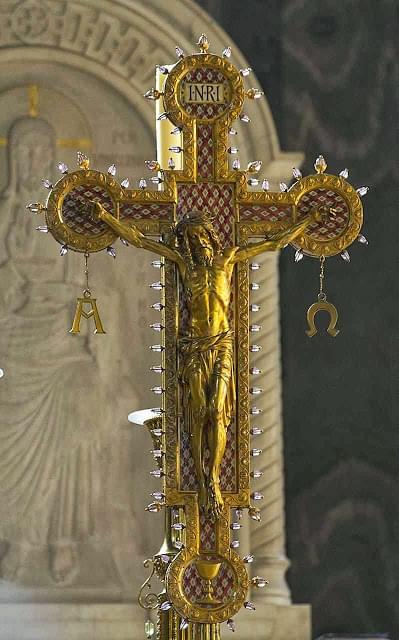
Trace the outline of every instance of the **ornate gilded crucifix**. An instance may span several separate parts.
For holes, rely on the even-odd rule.
[[[253,520],[260,520],[260,510],[251,502],[263,498],[250,483],[262,474],[252,463],[261,452],[251,440],[260,430],[250,426],[249,361],[251,316],[257,310],[249,301],[249,268],[253,258],[261,252],[278,250],[291,242],[296,247],[298,257],[304,254],[323,259],[343,252],[358,237],[363,218],[359,194],[346,180],[347,175],[326,175],[326,163],[321,155],[315,163],[316,174],[304,178],[294,169],[295,184],[289,189],[282,183],[280,192],[271,192],[265,180],[261,190],[253,191],[262,162],[253,161],[242,171],[230,142],[235,119],[248,120],[242,110],[245,99],[258,99],[263,92],[243,85],[249,70],[238,70],[230,61],[230,48],[220,56],[208,53],[209,42],[203,34],[198,43],[200,52],[187,56],[177,47],[178,63],[157,70],[165,76],[162,88],[149,90],[145,97],[159,101],[158,119],[179,141],[168,145],[168,167],[151,160],[146,165],[153,173],[154,191],[141,179],[138,189],[129,189],[128,181],[116,182],[114,165],[105,173],[90,169],[87,157],[79,153],[79,170],[69,173],[64,164],[59,166],[64,175],[55,185],[45,184],[51,191],[46,205],[30,205],[34,211],[45,210],[47,228],[61,245],[62,254],[70,249],[87,254],[106,249],[112,254],[112,243],[119,237],[128,244],[160,255],[162,301],[157,305],[161,315],[158,329],[162,330],[161,363],[156,369],[162,374],[162,384],[159,388],[163,402],[149,423],[159,467],[155,475],[162,477],[163,487],[148,511],[167,510],[167,543],[153,559],[159,577],[165,582],[165,591],[153,600],[159,608],[159,635],[166,638],[180,634],[207,638],[218,637],[218,624],[225,621],[233,628],[233,617],[241,607],[254,608],[247,595],[250,584],[261,588],[267,581],[256,575],[250,580],[246,567],[253,556],[239,557],[233,537],[245,508]],[[89,305],[89,315],[99,314],[87,284],[74,325],[77,332],[84,305]],[[325,295],[319,298],[319,304],[326,303]]]

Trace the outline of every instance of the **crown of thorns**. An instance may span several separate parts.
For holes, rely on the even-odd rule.
[[[194,210],[183,216],[182,220],[174,227],[174,232],[177,237],[182,234],[187,226],[192,225],[202,224],[206,226],[212,226],[216,216],[205,210],[204,211]]]

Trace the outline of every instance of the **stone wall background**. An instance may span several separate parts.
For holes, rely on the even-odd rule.
[[[327,262],[326,290],[339,311],[341,334],[334,340],[320,333],[310,341],[304,334],[306,310],[317,294],[318,262],[308,259],[294,266],[292,251],[283,252],[280,263],[281,297],[288,554],[292,563],[288,576],[294,602],[311,602],[313,611],[314,635],[324,632],[389,632],[394,638],[399,636],[399,525],[398,489],[399,349],[397,281],[399,224],[397,214],[398,190],[398,73],[397,50],[398,4],[393,0],[348,0],[344,2],[301,0],[266,0],[243,3],[238,0],[207,0],[200,3],[238,43],[266,91],[283,148],[305,150],[304,173],[310,173],[315,156],[323,152],[333,172],[347,166],[353,183],[372,187],[364,201],[366,217],[364,232],[370,243],[368,248],[359,245],[350,250],[352,262],[348,265],[338,258]]]

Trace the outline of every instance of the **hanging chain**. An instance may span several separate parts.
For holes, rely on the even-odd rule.
[[[85,297],[90,297],[91,293],[89,283],[89,274],[88,263],[89,255],[90,255],[87,251],[84,255],[85,261],[85,268],[84,272],[85,274],[86,286],[83,293]]]
[[[319,290],[318,299],[320,301],[325,301],[327,298],[325,293],[323,290],[323,283],[325,275],[324,271],[325,257],[323,254],[320,258],[320,273],[319,278],[320,286]]]

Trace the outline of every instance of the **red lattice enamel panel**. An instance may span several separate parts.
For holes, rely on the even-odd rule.
[[[216,546],[216,538],[215,523],[210,520],[201,512],[200,517],[200,547],[201,551],[210,551],[215,550]]]
[[[212,68],[204,67],[190,70],[181,81],[180,86],[180,104],[187,114],[198,119],[212,119],[221,115],[229,108],[231,92],[229,83],[221,71]]]
[[[240,205],[239,211],[240,211],[240,221],[250,220],[256,222],[270,221],[274,223],[281,221],[291,220],[292,216],[292,206],[285,204],[273,204],[258,205]]]
[[[198,173],[201,178],[208,179],[212,179],[213,175],[213,149],[212,126],[210,125],[202,124],[197,126],[197,161]]]
[[[100,202],[111,214],[113,211],[113,206],[112,201],[108,193],[100,186],[93,186],[81,185],[73,188],[64,198],[62,208],[62,217],[65,224],[76,233],[88,236],[95,237],[109,230],[109,226],[105,223],[100,221],[95,222],[89,217],[88,212],[91,201]]]
[[[137,220],[146,219],[163,219],[171,218],[172,214],[172,205],[168,204],[148,203],[150,204],[130,203],[120,203],[120,218],[123,219],[129,218]]]
[[[179,185],[178,190],[178,201],[177,216],[179,221],[186,214],[193,210],[206,211],[216,216],[214,223],[215,228],[219,235],[223,248],[233,244],[233,226],[234,218],[233,195],[232,185],[224,184],[198,183],[200,184],[193,184]]]
[[[213,593],[214,598],[221,603],[226,603],[232,600],[234,596],[234,575],[232,569],[224,562],[220,568],[217,577],[212,581]],[[186,598],[191,602],[196,602],[201,603],[205,595],[205,581],[201,579],[194,563],[190,563],[183,574],[183,591]],[[214,559],[210,555],[208,559]]]
[[[310,210],[316,208],[323,206],[328,208],[332,207],[335,210],[330,215],[327,222],[315,222],[309,225],[306,234],[316,241],[329,241],[339,237],[344,232],[348,225],[349,219],[349,211],[347,203],[342,196],[335,192],[324,188],[318,188],[303,195],[297,206],[298,216],[298,220],[308,215]]]
[[[221,490],[227,492],[236,492],[236,443],[235,422],[233,421],[229,426],[227,430],[227,440],[225,452],[221,465]],[[180,467],[181,485],[180,489],[183,491],[198,491],[198,486],[194,462],[190,446],[190,436],[184,429],[183,422],[181,419],[180,430],[181,435],[180,454]],[[207,470],[209,459],[209,451],[206,447],[205,454],[205,467]]]

